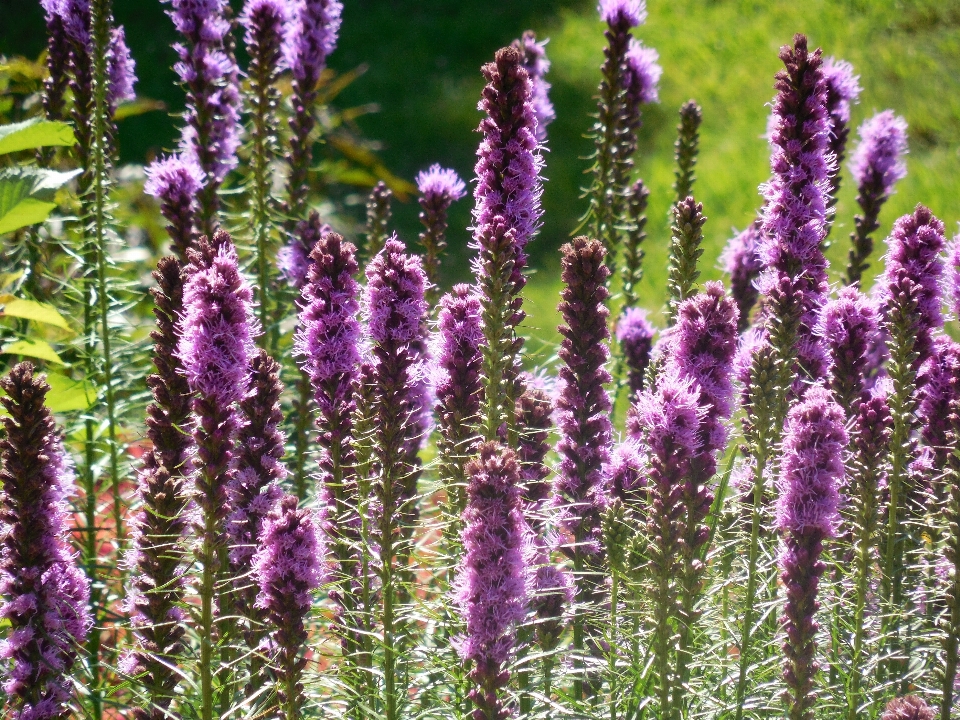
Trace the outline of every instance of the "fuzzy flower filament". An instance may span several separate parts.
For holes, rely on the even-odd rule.
[[[828,204],[828,212],[832,215],[837,202],[840,185],[840,172],[845,156],[847,142],[850,130],[849,126],[851,106],[857,103],[862,89],[859,84],[859,76],[854,74],[854,68],[849,62],[830,57],[825,59],[822,67],[827,89],[827,108],[830,119],[830,150],[833,154],[835,163],[830,179],[830,188]]]
[[[2,422],[5,434],[0,443],[0,483],[3,491],[0,515],[5,530],[0,565],[0,615],[9,625],[9,635],[0,648],[4,664],[4,689],[10,720],[56,720],[67,716],[66,704],[73,696],[71,671],[93,622],[89,608],[90,582],[79,569],[68,539],[68,497],[73,491],[74,476],[52,416],[43,403],[50,388],[42,376],[35,376],[32,363],[19,363],[0,382],[4,395],[0,400],[6,412]]]
[[[892,194],[895,184],[906,175],[906,166],[903,157],[907,151],[907,122],[889,110],[874,115],[859,127],[860,141],[851,160],[850,170],[858,186],[857,202],[862,212],[854,217],[855,229],[852,235],[845,280],[847,284],[858,284],[863,274],[869,266],[867,261],[873,250],[872,234],[879,228],[879,214],[882,207]]]
[[[510,715],[501,695],[509,680],[508,662],[514,650],[516,627],[525,620],[527,612],[527,572],[524,557],[526,524],[521,513],[520,470],[514,452],[495,442],[487,442],[480,446],[478,454],[467,466],[468,483],[463,535],[464,556],[457,574],[455,599],[465,622],[465,635],[457,642],[457,649],[462,658],[472,664],[469,675],[473,685],[469,697],[475,706],[471,720],[502,720]]]
[[[203,173],[193,161],[184,155],[174,155],[151,163],[146,169],[147,179],[144,188],[145,193],[158,199],[162,216],[168,221],[167,231],[172,243],[172,249],[181,265],[187,263],[187,252],[193,243],[197,209],[196,198],[203,186]]]
[[[523,66],[527,71],[532,84],[532,103],[537,123],[536,136],[539,143],[544,143],[547,138],[547,126],[557,117],[554,108],[549,98],[550,83],[546,82],[545,77],[550,67],[550,62],[546,56],[546,41],[537,42],[534,32],[527,30],[520,39],[514,41],[512,45],[523,53]]]
[[[843,476],[843,453],[848,440],[844,425],[844,414],[824,388],[816,386],[808,391],[804,399],[789,412],[784,433],[783,456],[778,484],[777,525],[783,536],[783,546],[779,558],[786,598],[782,622],[786,637],[784,644],[787,712],[790,720],[813,720],[814,678],[817,670],[815,637],[818,626],[816,620],[818,582],[825,568],[820,559],[824,540],[833,536],[838,521],[839,483]]]
[[[744,230],[730,239],[720,258],[721,264],[730,277],[731,293],[737,305],[739,313],[739,328],[742,333],[749,327],[751,311],[759,298],[759,290],[756,283],[764,266],[757,253],[760,240],[761,224],[758,219]]]

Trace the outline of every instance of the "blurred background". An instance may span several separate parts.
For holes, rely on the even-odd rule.
[[[874,112],[891,107],[909,121],[909,174],[882,212],[881,238],[895,218],[923,201],[956,232],[960,201],[960,0],[648,0],[649,19],[635,34],[659,53],[663,71],[659,104],[646,106],[637,169],[651,190],[643,297],[648,308],[658,311],[663,299],[677,109],[690,97],[702,104],[701,150],[695,192],[708,217],[703,268],[705,278],[720,277],[716,260],[730,234],[752,221],[760,202],[757,187],[768,176],[768,148],[763,139],[779,49],[796,32],[807,33],[813,46],[854,63],[863,87],[860,104],[854,108],[850,149],[856,144],[856,127]],[[454,168],[468,181],[473,175],[481,64],[528,28],[546,39],[557,119],[549,128],[543,230],[530,248],[535,273],[528,292],[529,330],[535,339],[531,350],[552,347],[559,287],[558,247],[569,238],[586,206],[580,196],[592,144],[584,136],[591,126],[604,42],[594,0],[345,0],[341,39],[329,65],[339,73],[363,71],[337,98],[338,106],[366,109],[355,121],[363,137],[373,141],[386,169],[407,181],[435,161]],[[121,162],[144,163],[174,145],[183,96],[173,72],[175,31],[159,0],[114,0],[116,22],[123,24],[137,65],[138,95],[162,102],[165,107],[120,121]],[[44,46],[43,16],[37,0],[0,0],[0,55],[38,57]],[[447,283],[468,278],[469,200],[463,200],[451,211],[450,256],[445,269]],[[856,195],[845,172],[830,256],[836,274],[844,266]],[[414,242],[419,229],[415,199],[395,203],[395,226],[409,243]],[[362,219],[362,192],[347,198],[347,210]]]

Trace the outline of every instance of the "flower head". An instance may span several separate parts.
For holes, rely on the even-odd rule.
[[[825,344],[831,360],[832,368],[831,387],[839,404],[854,414],[866,387],[866,381],[870,368],[870,350],[879,330],[876,308],[869,299],[853,286],[841,289],[836,299],[829,302],[823,308],[818,331]]]
[[[938,714],[923,700],[916,696],[909,695],[896,698],[889,702],[879,720],[934,720]]]
[[[203,172],[195,162],[182,155],[173,155],[151,163],[146,169],[147,179],[144,186],[144,192],[159,199],[161,212],[168,223],[167,230],[178,258],[182,263],[186,262],[186,255],[193,238],[193,230],[197,209],[196,196],[203,185]]]
[[[108,92],[106,100],[109,107],[113,110],[121,102],[135,99],[134,85],[137,80],[134,70],[135,65],[125,40],[124,28],[112,28],[107,51]]]
[[[828,108],[836,136],[836,129],[849,123],[851,105],[857,102],[862,89],[859,84],[859,76],[855,75],[853,65],[846,61],[828,57],[823,62],[823,74],[827,84],[828,100]]]
[[[890,109],[873,115],[859,127],[860,141],[851,159],[850,169],[862,193],[866,186],[876,187],[875,194],[884,197],[892,193],[894,184],[906,175],[906,167],[903,157],[907,151],[907,123],[903,118],[896,115]]]
[[[293,16],[290,31],[287,35],[284,48],[285,65],[290,68],[296,80],[308,89],[312,89],[316,85],[325,66],[327,58],[335,49],[341,22],[343,6],[341,0],[294,0]]]
[[[407,254],[405,246],[394,236],[386,242],[380,253],[371,260],[366,269],[368,283],[364,309],[368,322],[369,333],[374,342],[409,343],[421,337],[423,331],[422,318],[427,309],[424,295],[426,280],[420,259],[414,255]]]
[[[756,282],[764,266],[758,254],[761,226],[759,221],[755,221],[744,230],[730,239],[720,258],[721,265],[730,277],[731,292],[739,310],[739,327],[742,332],[749,324],[749,315],[759,297],[759,291]]]
[[[454,169],[443,168],[438,164],[434,164],[428,170],[419,172],[416,178],[417,187],[424,200],[432,205],[442,203],[448,206],[453,202],[463,198],[466,194],[466,186]]]
[[[659,63],[659,54],[655,49],[646,47],[635,38],[631,38],[626,55],[626,80],[625,84],[629,103],[636,104],[658,103],[658,84],[663,72],[662,68]]]
[[[523,63],[532,83],[532,103],[537,122],[536,137],[541,143],[545,141],[547,136],[546,128],[556,117],[555,111],[548,94],[551,85],[545,80],[545,76],[549,69],[550,63],[546,56],[546,47],[547,41],[537,42],[535,34],[531,31],[526,31],[520,39],[514,41],[513,46],[522,51],[524,58]]]
[[[646,4],[644,0],[599,0],[598,11],[602,20],[611,26],[625,25],[629,27],[635,27],[643,23],[647,16]]]

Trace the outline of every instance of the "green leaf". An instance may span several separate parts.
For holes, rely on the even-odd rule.
[[[52,146],[71,146],[75,144],[76,140],[71,126],[64,122],[50,121],[39,118],[33,118],[23,122],[0,126],[0,154],[10,153],[28,149]]]
[[[95,387],[91,383],[81,380],[74,380],[58,373],[50,372],[47,375],[47,381],[51,388],[46,399],[46,405],[53,413],[60,413],[87,409],[95,402],[97,395]]]
[[[163,101],[156,100],[148,98],[138,98],[129,102],[125,102],[118,106],[113,118],[117,121],[130,117],[141,115],[149,112],[166,110],[167,106]]]
[[[40,340],[29,340],[25,339],[12,342],[6,345],[0,350],[0,354],[9,354],[18,355],[40,359],[57,364],[64,365],[64,363],[54,349],[47,342]]]
[[[0,295],[0,317],[8,316],[30,320],[58,327],[67,330],[71,329],[65,318],[51,305],[30,300],[20,299],[8,294]]]
[[[54,208],[53,197],[56,190],[82,171],[61,172],[26,166],[17,166],[0,169],[0,235],[29,225],[42,222]]]

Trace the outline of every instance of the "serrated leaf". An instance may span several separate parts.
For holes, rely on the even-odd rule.
[[[41,340],[25,340],[12,341],[6,345],[0,350],[0,354],[10,354],[31,357],[62,365],[65,364],[49,343]]]
[[[87,409],[96,401],[96,389],[91,383],[81,380],[74,380],[58,373],[49,372],[47,376],[47,381],[51,388],[46,399],[46,405],[53,413],[60,413]]]
[[[11,295],[0,295],[0,317],[7,316],[30,320],[58,327],[67,330],[71,329],[65,318],[51,305],[35,301],[17,298]]]
[[[0,126],[0,155],[29,149],[52,146],[71,146],[75,144],[76,140],[71,126],[65,122],[51,121],[39,118],[33,118],[23,122]]]

